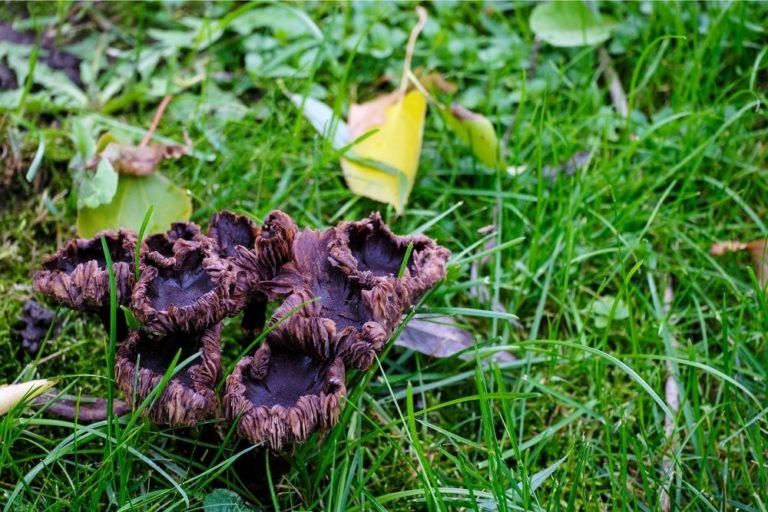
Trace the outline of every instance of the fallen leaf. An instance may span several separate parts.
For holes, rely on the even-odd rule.
[[[587,45],[597,45],[607,40],[618,24],[614,19],[608,16],[597,17],[594,12],[581,1],[566,2],[560,1],[552,1],[536,5],[530,16],[530,26],[535,35],[551,45],[561,47],[573,47]]]
[[[82,175],[78,189],[77,197],[78,209],[87,208],[95,208],[103,204],[109,203],[113,198],[116,192],[118,184],[118,176],[109,160],[103,159],[96,165],[95,172],[85,170]]]
[[[617,299],[613,296],[607,295],[598,298],[592,303],[588,311],[592,315],[596,327],[601,328],[607,327],[609,318],[612,320],[626,320],[629,316],[629,310],[621,299]],[[610,316],[613,309],[613,317]]]
[[[440,73],[436,71],[432,71],[426,74],[423,69],[420,67],[414,70],[414,74],[418,79],[420,83],[430,90],[435,89],[448,94],[455,94],[458,90],[458,86],[454,83],[449,81]]]
[[[321,101],[310,97],[303,97],[299,95],[289,93],[288,96],[295,106],[300,109],[302,113],[318,133],[326,137],[330,134],[336,123],[332,145],[334,149],[338,150],[349,144],[350,138],[348,126],[342,119],[335,118],[333,109],[329,106]]]
[[[28,401],[46,391],[54,385],[55,381],[44,379],[40,379],[17,384],[7,385],[0,386],[0,415],[3,415],[23,401]]]
[[[470,332],[459,327],[454,319],[443,316],[439,317],[429,316],[417,317],[410,320],[399,336],[395,341],[395,345],[410,349],[437,358],[445,358],[450,357],[473,346],[475,342]],[[493,354],[493,358],[501,363],[515,360],[514,356],[506,352],[497,352]],[[463,360],[474,360],[474,353],[469,352],[458,356]],[[430,318],[424,321],[420,318]]]
[[[108,160],[119,175],[130,176],[146,176],[155,172],[160,161],[171,158],[178,159],[189,151],[189,146],[155,144],[141,146],[123,145],[115,143],[108,143],[98,157],[100,161]]]
[[[215,489],[204,498],[203,507],[203,512],[248,512],[254,510],[245,504],[242,498],[236,493],[227,489]]]
[[[768,257],[766,243],[766,239],[760,239],[746,243],[738,241],[729,241],[717,242],[713,244],[710,250],[710,254],[717,256],[721,256],[726,253],[731,252],[749,251],[756,276],[760,285],[764,288],[768,282]]]
[[[350,108],[349,130],[351,138],[355,138],[360,129],[377,129],[377,131],[358,142],[342,160],[342,167],[347,184],[352,192],[393,206],[398,213],[402,213],[415,180],[420,155],[426,108],[426,98],[419,90],[412,90],[392,104],[390,95],[359,106],[358,111],[365,112],[365,118],[354,118]]]
[[[140,228],[146,212],[151,205],[155,206],[154,214],[146,230],[147,234],[168,230],[172,222],[189,220],[192,209],[191,201],[185,190],[174,184],[160,173],[154,173],[147,176],[120,176],[116,193],[111,201],[96,208],[85,208],[78,211],[77,222],[77,230],[81,237],[89,238],[103,230],[109,229],[128,228],[138,232]]]
[[[475,156],[487,166],[494,169],[498,168],[498,140],[492,123],[485,117],[469,110],[458,104],[454,103],[450,109],[440,109],[448,126],[458,135],[461,140],[469,146]]]

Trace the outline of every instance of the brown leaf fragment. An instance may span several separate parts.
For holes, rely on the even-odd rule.
[[[757,280],[763,288],[768,284],[768,255],[766,252],[766,239],[760,239],[746,243],[738,241],[726,241],[714,243],[710,249],[710,254],[716,256],[721,256],[729,252],[734,252],[747,251],[750,253]]]
[[[431,316],[418,316],[409,321],[407,325],[395,342],[396,345],[419,352],[426,355],[438,358],[448,358],[473,346],[474,341],[470,332],[460,327],[453,318],[444,316],[437,317]],[[507,362],[516,360],[513,356],[507,352],[496,352],[492,358],[499,362]],[[470,351],[459,356],[462,360],[474,360],[474,353]]]
[[[107,158],[117,173],[121,175],[136,176],[146,176],[155,172],[158,165],[163,159],[177,159],[184,155],[191,149],[187,146],[155,144],[143,146],[134,146],[111,143],[88,165],[94,167],[101,158]]]

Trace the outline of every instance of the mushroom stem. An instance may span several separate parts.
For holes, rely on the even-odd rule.
[[[116,313],[116,340],[122,340],[128,335],[128,327],[124,312],[119,308]],[[109,309],[98,311],[99,320],[100,319],[106,333],[109,335],[111,321],[111,317]]]
[[[266,320],[266,311],[267,305],[266,300],[252,299],[246,305],[243,311],[241,326],[246,341],[249,341],[256,337],[264,327]]]

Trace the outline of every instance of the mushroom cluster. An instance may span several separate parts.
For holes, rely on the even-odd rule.
[[[134,408],[151,399],[145,413],[157,424],[187,426],[221,415],[237,424],[238,435],[253,443],[265,443],[273,449],[305,441],[311,433],[324,431],[336,424],[346,392],[345,369],[368,370],[407,310],[444,275],[449,252],[424,235],[396,236],[376,213],[358,222],[344,222],[323,231],[299,230],[293,219],[282,211],[272,211],[261,228],[247,217],[224,211],[214,215],[205,235],[195,223],[175,223],[168,232],[147,237],[139,247],[139,273],[133,269],[137,235],[127,230],[102,233],[90,240],[73,240],[46,261],[35,277],[35,289],[61,305],[98,315],[106,323],[109,318],[109,274],[101,241],[104,237],[114,268],[118,304],[131,310],[141,327],[130,330],[120,309],[115,380]],[[265,341],[250,355],[239,361],[227,378],[220,403],[217,388],[221,375],[221,321],[240,313],[243,333],[250,338],[266,328]],[[266,316],[268,302],[282,300],[269,321]],[[170,380],[165,377],[176,360]]]

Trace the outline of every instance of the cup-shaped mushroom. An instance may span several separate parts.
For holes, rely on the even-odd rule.
[[[311,288],[296,291],[286,299],[276,311],[271,321],[276,340],[290,339],[309,353],[321,358],[340,357],[347,366],[363,370],[368,369],[373,363],[377,354],[381,353],[391,332],[387,325],[399,322],[399,304],[393,300],[394,294],[391,285],[384,283],[372,289],[365,289],[357,283],[348,279],[336,269],[331,267],[330,271],[336,278],[314,282]]]
[[[230,265],[216,254],[211,245],[186,242],[175,246],[173,257],[165,261],[153,261],[149,259],[143,261],[140,268],[141,274],[134,288],[132,299],[132,308],[136,316],[147,330],[155,334],[163,334],[171,332],[188,332],[199,331],[218,323],[231,312],[230,292],[233,285],[234,276]]]
[[[343,222],[336,229],[337,236],[330,243],[329,256],[332,263],[354,278],[362,282],[373,284],[384,279],[392,281],[406,309],[445,275],[445,268],[450,252],[424,235],[396,236],[383,221],[380,215],[377,211],[366,219],[354,222]],[[408,246],[413,246],[409,254]],[[408,255],[408,262],[404,261]]]
[[[294,244],[295,259],[286,265],[278,277],[268,284],[278,290],[289,290],[293,292],[276,311],[272,320],[278,329],[288,332],[308,350],[312,350],[320,357],[340,356],[348,366],[366,370],[373,362],[376,354],[380,353],[389,334],[401,319],[403,307],[403,297],[397,293],[396,280],[390,279],[360,280],[335,265],[330,257],[330,250],[337,238],[337,231],[333,228],[322,232],[305,230],[297,234]]]
[[[34,299],[26,300],[18,319],[12,326],[12,339],[16,342],[20,344],[19,353],[24,352],[32,356],[36,356],[53,323],[55,316],[54,312],[45,307]],[[57,325],[54,325],[52,331],[57,330]]]
[[[291,217],[278,210],[270,213],[255,240],[253,249],[244,246],[236,247],[233,262],[237,273],[236,284],[236,294],[243,306],[253,298],[258,297],[273,299],[282,294],[263,284],[273,279],[280,273],[285,265],[293,260],[293,244],[297,231],[296,223]]]
[[[149,337],[141,330],[133,330],[118,348],[115,368],[116,382],[135,409],[161,384],[178,352],[176,371],[162,390],[157,391],[153,401],[147,409],[149,418],[155,423],[174,426],[193,425],[214,415],[217,403],[215,388],[221,372],[220,359],[220,324],[198,332],[171,333],[158,339]],[[195,357],[185,366],[180,366],[191,357]]]
[[[133,262],[136,239],[133,232],[122,229],[118,231],[105,231],[90,239],[72,239],[55,254],[44,261],[41,270],[36,273],[34,279],[35,290],[61,304],[76,310],[103,313],[109,309],[110,303],[109,275],[106,260],[101,241],[102,236],[105,240],[113,264],[118,304],[125,304],[129,303],[134,282]]]
[[[158,233],[145,238],[142,242],[142,255],[144,259],[150,259],[153,261],[165,262],[173,258],[175,253],[174,248],[177,241],[205,243],[204,237],[201,234],[199,226],[193,223],[187,222],[177,222],[172,224],[170,229],[165,233]]]
[[[236,310],[243,310],[242,329],[247,338],[253,338],[263,328],[266,317],[266,306],[268,301],[284,295],[264,284],[273,279],[292,258],[293,239],[297,231],[296,223],[291,217],[278,210],[271,212],[251,245],[239,244],[234,246],[234,252],[231,258],[235,275],[235,284],[232,296],[232,301]]]
[[[312,433],[326,431],[337,423],[342,401],[346,394],[344,366],[339,358],[328,361],[319,360],[299,350],[271,346],[267,340],[254,354],[241,360],[227,379],[226,390],[223,401],[227,419],[237,422],[237,433],[254,444],[265,442],[274,450],[279,450],[286,445],[305,442]]]
[[[214,240],[217,246],[220,256],[224,258],[231,258],[235,256],[237,247],[241,246],[247,249],[253,249],[257,238],[260,232],[259,228],[250,218],[227,211],[222,211],[213,215],[208,230],[208,237]]]

